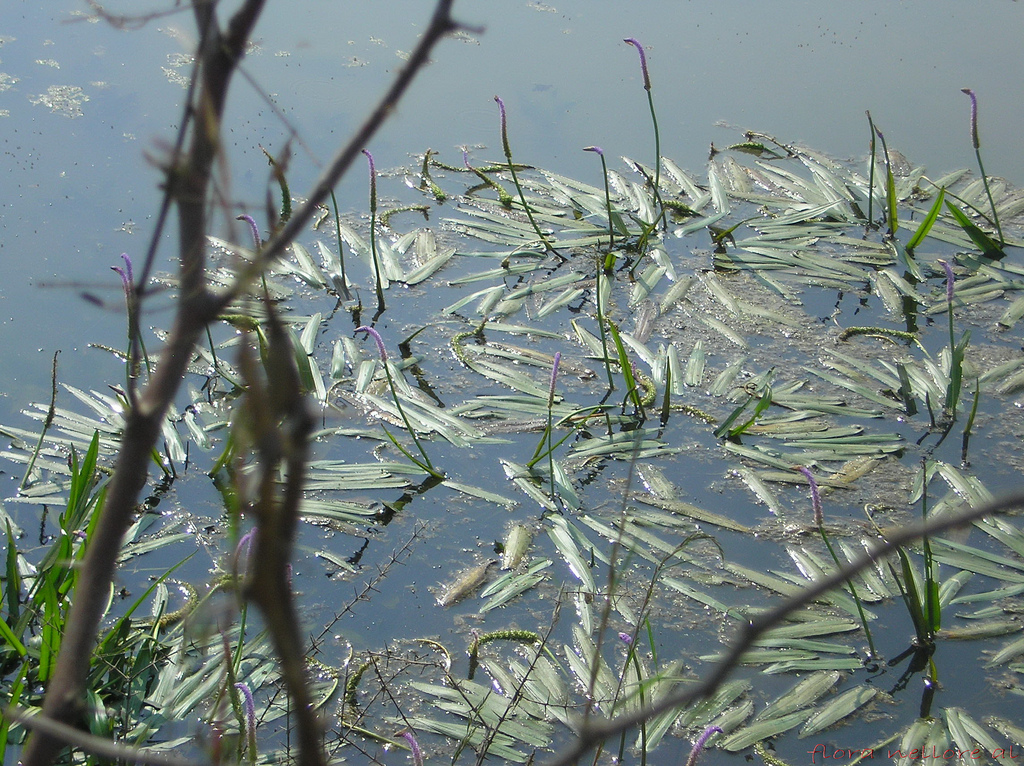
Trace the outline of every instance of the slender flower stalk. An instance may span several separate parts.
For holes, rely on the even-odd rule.
[[[801,465],[798,469],[807,479],[811,490],[813,515],[815,526],[820,530],[823,526],[823,512],[819,488],[813,475],[809,469]]]
[[[550,378],[549,389],[548,405],[549,411],[553,404],[558,372],[561,356],[561,352],[555,352],[553,359],[553,364]]]
[[[962,92],[969,96],[971,102],[970,123],[970,130],[972,145],[975,151],[983,183],[992,211],[994,224],[998,235],[1000,248],[1004,246],[1005,242],[993,197],[990,188],[987,176],[984,169],[980,152],[980,140],[978,130],[978,105],[976,93],[971,88],[962,88]]]
[[[246,736],[248,760],[252,764],[256,762],[257,757],[256,734],[256,714],[254,700],[252,693],[248,685],[244,682],[239,682],[234,684],[235,689],[239,692],[242,698],[242,705],[245,717]]]
[[[612,221],[612,213],[608,175],[606,162],[603,151],[599,146],[584,147],[584,151],[596,153],[600,158],[602,166],[609,228],[609,251],[603,260],[598,262],[595,285],[597,316],[602,345],[604,363],[609,385],[609,391],[614,390],[614,385],[609,358],[604,316],[604,291],[602,283],[602,272],[610,278],[616,255],[611,251],[614,247],[614,233]]]
[[[692,749],[687,759],[685,766],[694,766],[706,747],[707,743],[714,734],[722,734],[724,730],[717,726],[708,726],[703,732],[694,744]]]
[[[597,154],[600,158],[602,167],[609,232],[609,249],[614,249],[614,230],[612,218],[612,209],[610,195],[610,189],[608,175],[607,166],[603,151],[600,146],[587,146],[582,150]],[[609,257],[614,257],[609,253]]]
[[[806,466],[796,466],[796,470],[803,474],[808,482],[811,493],[814,522],[837,568],[842,570],[842,566],[825,531],[820,490],[812,473]],[[854,599],[869,646],[869,658],[878,657],[873,641],[872,635],[868,626],[866,615],[852,579],[847,578],[847,584]]]
[[[384,426],[385,432],[394,445],[409,459],[416,465],[426,471],[434,478],[443,479],[445,475],[434,467],[428,456],[406,414],[400,400],[391,372],[384,342],[379,332],[373,327],[364,325],[355,329],[355,334],[364,333],[373,338],[376,343],[378,351],[393,400],[406,428],[422,457],[422,461],[418,460],[397,441]]]
[[[377,202],[376,179],[375,163],[372,154],[364,148],[362,152],[367,158],[369,167],[370,185],[370,212],[371,216],[370,229],[371,253],[374,267],[377,304],[377,317],[384,311],[385,307],[383,292],[383,283],[376,243],[376,224]]]
[[[508,137],[506,109],[502,99],[495,94],[494,100],[498,105],[500,114],[501,134],[503,150],[506,158],[507,164],[522,205],[534,230],[544,247],[546,251],[558,255],[557,251],[546,236],[541,230],[526,199],[517,175],[513,161],[512,154]]]
[[[147,374],[152,374],[150,363],[139,326],[139,308],[138,293],[134,280],[132,261],[126,252],[121,254],[124,267],[110,267],[121,277],[125,298],[127,321],[128,346],[127,382],[129,392],[134,390],[134,382],[138,377],[140,371],[139,366],[140,355],[145,363]]]
[[[557,498],[553,456],[554,447],[552,443],[553,431],[553,407],[557,378],[561,357],[561,353],[557,351],[554,355],[549,387],[549,391],[547,411],[548,419],[546,431],[549,473],[551,485],[551,496],[553,502]]]
[[[644,46],[635,38],[627,38],[623,41],[635,47],[638,51],[643,76],[644,88],[647,95],[654,133],[655,145],[655,162],[654,195],[658,208],[658,213],[654,221],[650,225],[652,230],[656,227],[659,220],[664,219],[665,209],[660,194],[660,171],[661,167],[660,134],[653,98],[653,94]]]
[[[955,341],[953,302],[955,290],[955,277],[951,264],[947,261],[940,259],[939,262],[945,271],[950,358],[950,377],[946,395],[945,408],[955,420],[962,385],[963,359],[966,344],[957,345]]]
[[[557,351],[554,356],[549,385],[549,392],[547,406],[547,425],[531,459],[527,464],[527,468],[531,468],[547,456],[552,500],[556,499],[557,495],[555,481],[553,454],[556,444],[553,444],[553,409],[557,380],[558,370],[560,365],[561,353]]]
[[[895,179],[885,137],[883,133],[879,128],[875,127],[875,133],[881,142],[886,168],[886,202],[887,218],[889,229],[889,236],[893,238],[898,228],[898,218],[897,201],[895,183]]]

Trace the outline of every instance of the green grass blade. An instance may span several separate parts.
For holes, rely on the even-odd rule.
[[[946,201],[946,206],[956,221],[968,236],[981,251],[983,255],[994,260],[1001,259],[1005,254],[1001,247],[989,236],[972,222],[963,211]]]
[[[928,234],[937,219],[942,207],[945,197],[945,189],[941,188],[929,212],[923,220],[906,246],[906,250],[912,253],[914,250]]]

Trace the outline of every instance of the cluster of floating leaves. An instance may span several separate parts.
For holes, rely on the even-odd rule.
[[[458,679],[446,661],[392,679],[403,695],[430,700],[440,713],[404,715],[400,724],[443,736],[509,761],[526,762],[587,706],[596,716],[630,712],[677,689],[692,673],[686,663],[714,661],[717,651],[694,657],[680,640],[670,653],[608,647],[599,629],[606,604],[616,625],[673,636],[672,610],[687,608],[728,637],[766,604],[834,571],[835,563],[803,537],[811,509],[793,487],[807,484],[794,465],[809,467],[835,507],[848,508],[843,492],[873,504],[888,524],[902,521],[934,479],[930,512],[943,513],[990,497],[980,478],[947,460],[930,459],[926,479],[912,464],[927,452],[912,437],[935,439],[950,372],[949,350],[929,323],[949,309],[939,254],[956,265],[956,319],[1000,327],[971,364],[959,411],[969,410],[973,393],[1011,405],[1024,387],[1024,357],[1000,348],[997,336],[1024,317],[1024,269],[1011,259],[985,260],[955,221],[941,214],[917,256],[910,259],[866,220],[869,205],[881,211],[883,191],[851,166],[764,136],[754,136],[736,152],[717,154],[700,180],[664,159],[661,196],[673,210],[653,237],[643,224],[658,217],[649,168],[627,159],[627,172],[610,173],[614,220],[608,221],[604,190],[544,170],[520,171],[531,212],[559,253],[551,255],[512,198],[494,193],[506,181],[499,165],[464,175],[427,157],[408,183],[431,201],[452,197],[438,230],[420,226],[400,235],[394,215],[374,254],[359,226],[339,222],[340,242],[297,243],[273,273],[269,288],[282,300],[296,290],[342,297],[359,285],[346,283],[339,248],[347,250],[348,268],[386,290],[398,285],[441,302],[440,319],[414,315],[437,354],[384,360],[344,334],[326,348],[321,340],[331,314],[288,317],[304,386],[324,410],[359,414],[317,435],[372,445],[369,460],[325,459],[311,463],[303,517],[358,536],[381,522],[381,508],[365,494],[415,488],[424,473],[389,450],[380,422],[495,459],[508,491],[475,486],[450,465],[441,486],[484,509],[518,509],[504,546],[517,552],[501,569],[477,560],[440,592],[439,605],[483,617],[472,657],[490,680]],[[726,683],[709,699],[650,721],[634,745],[649,751],[670,731],[694,736],[712,725],[723,730],[710,746],[737,752],[792,731],[806,738],[866,710],[884,716],[891,694],[866,679],[856,606],[846,590],[832,592],[765,636],[742,660],[766,674],[803,674],[768,704],[760,701],[755,677]],[[985,667],[1008,672],[1012,687],[1022,689],[1024,642],[1016,615],[1024,587],[1024,535],[1012,520],[987,519],[974,525],[983,541],[932,540],[932,553],[951,573],[941,582],[940,603],[957,621],[942,638],[1000,638]],[[64,387],[94,412],[90,418],[59,408],[20,502],[59,503],[65,484],[64,443],[86,444],[97,429],[107,456],[116,451],[123,405],[117,397]],[[994,750],[1024,738],[1019,726],[995,716],[979,722],[962,708],[946,707],[930,720],[893,716],[885,740],[907,749],[940,742]],[[668,478],[692,443],[703,444],[717,481],[751,493],[743,513],[710,511],[683,499],[689,492]],[[190,444],[206,452],[219,442],[230,417],[194,390],[193,404],[168,418],[164,434],[170,460],[184,462]],[[960,171],[931,181],[921,169],[908,168],[895,181],[903,220],[923,218],[940,187],[976,209],[986,205],[981,182]],[[503,609],[518,602],[550,603],[552,596],[574,614],[568,634],[507,630]],[[789,564],[754,567],[723,556],[702,538],[755,533],[780,542]],[[902,587],[886,561],[857,576],[858,593],[872,611],[895,602]],[[550,418],[565,441],[548,462],[509,450],[518,434],[543,432]],[[350,686],[339,714],[348,727],[367,736],[389,715],[352,705],[358,686]],[[198,351],[194,372],[240,383],[222,348]],[[853,560],[873,537],[845,520],[836,549],[840,559]],[[994,191],[1001,221],[1013,221],[1024,209],[1024,194],[997,182]],[[624,393],[624,361],[648,389],[645,420]],[[3,456],[24,462],[37,434],[5,427],[16,446]],[[597,288],[623,347],[617,354],[596,320]],[[805,311],[823,295],[839,296],[830,324]],[[852,295],[872,324],[844,324],[843,295]],[[230,257],[217,278],[232,279],[231,260],[252,255],[229,242],[215,241]],[[607,257],[610,226],[618,243],[614,274],[594,278]],[[317,554],[340,571],[359,573],[349,559],[323,549]],[[628,468],[632,483],[592,478],[615,465]],[[605,574],[629,559],[620,590],[609,592]],[[549,375],[558,351],[563,383],[553,397]],[[715,430],[744,410],[742,431]],[[231,322],[250,322],[255,310],[242,304]],[[389,365],[401,411],[388,389],[382,365]],[[606,398],[606,371],[620,387]],[[442,379],[448,359],[462,374]],[[759,522],[755,503],[770,511]]]

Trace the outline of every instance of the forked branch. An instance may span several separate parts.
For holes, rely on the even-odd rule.
[[[122,440],[109,490],[82,564],[51,685],[46,694],[41,715],[51,721],[73,726],[82,720],[90,661],[123,539],[147,479],[150,458],[168,410],[185,375],[200,333],[233,298],[241,294],[273,259],[279,256],[311,217],[314,205],[323,199],[394,108],[417,72],[428,62],[431,49],[455,25],[450,16],[451,0],[439,0],[428,28],[409,61],[368,118],[327,169],[303,206],[226,294],[213,295],[206,276],[207,214],[212,171],[220,150],[222,120],[228,88],[266,0],[244,0],[222,31],[216,19],[217,2],[193,0],[192,7],[199,27],[200,41],[187,115],[192,119],[183,121],[177,145],[184,146],[184,132],[190,130],[189,147],[181,156],[176,152],[167,173],[167,202],[173,201],[179,213],[179,298],[174,323],[153,375],[139,396],[130,390]],[[25,766],[49,766],[67,742],[54,728],[38,726],[22,752]],[[148,256],[144,274],[148,274],[151,260]]]

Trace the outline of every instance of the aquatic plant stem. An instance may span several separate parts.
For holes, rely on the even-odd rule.
[[[933,642],[935,634],[941,626],[941,607],[939,599],[939,585],[934,575],[934,559],[928,534],[924,534],[921,539],[924,556],[924,570],[925,603],[924,614],[927,625],[927,639],[929,643]],[[921,517],[923,522],[927,522],[928,514],[928,461],[926,457],[922,462],[923,479],[922,484],[922,494]],[[933,665],[933,676],[936,672]],[[908,582],[908,587],[914,585]]]
[[[971,137],[984,187],[992,210],[994,224],[996,228],[1000,248],[1004,247],[1005,243],[998,215],[980,153],[980,141],[978,129],[978,109],[977,96],[971,88],[963,88],[962,90],[971,100],[971,115],[970,119]]]
[[[870,112],[866,109],[865,113],[869,122],[870,141],[869,175],[868,198],[867,227],[873,227],[873,203],[874,199],[873,194],[875,178],[876,162],[876,137],[874,124]]]
[[[607,166],[603,151],[599,146],[588,146],[583,150],[598,154],[601,161],[608,223],[609,243],[609,250],[614,249],[614,231],[610,193],[610,189]]]
[[[499,107],[501,123],[501,133],[503,149],[511,176],[518,193],[521,203],[534,230],[544,247],[546,252],[559,255],[557,251],[540,228],[534,217],[532,209],[527,202],[515,168],[507,132],[507,123],[505,106],[501,98],[495,94],[494,99]]]
[[[821,498],[818,485],[811,471],[806,466],[798,466],[797,470],[804,475],[808,482],[811,490],[814,521],[824,543],[838,570],[842,570],[843,566],[838,557],[825,531]],[[869,659],[873,659],[878,657],[864,609],[851,576],[846,581],[856,605],[861,623],[864,630],[869,647]]]
[[[385,310],[382,277],[376,243],[376,224],[377,202],[375,164],[371,153],[363,148],[362,153],[366,156],[369,164],[370,182],[370,233],[371,255],[374,268],[377,303],[377,317]]]
[[[362,332],[373,338],[377,345],[379,355],[393,400],[405,426],[424,461],[418,460],[400,445],[385,427],[383,428],[392,442],[399,449],[416,465],[426,471],[433,477],[437,479],[444,479],[445,475],[434,467],[405,412],[398,395],[397,389],[389,367],[387,354],[382,337],[375,328],[368,326],[360,326],[353,332],[358,333]]]
[[[597,317],[603,352],[603,364],[605,368],[609,385],[609,392],[615,388],[611,370],[605,326],[604,309],[604,290],[602,282],[602,274],[610,278],[616,255],[611,251],[614,247],[614,230],[612,220],[612,212],[607,167],[603,151],[599,146],[589,146],[583,150],[596,153],[600,158],[602,166],[609,231],[609,251],[603,259],[599,259],[596,272],[595,288]]]
[[[937,261],[942,265],[946,275],[946,290],[950,359],[949,384],[948,382],[944,408],[955,421],[962,387],[963,363],[966,344],[970,336],[965,332],[960,344],[956,344],[955,337],[953,303],[955,291],[955,276],[949,261],[941,260]]]
[[[552,502],[557,503],[557,494],[554,468],[552,439],[553,429],[553,405],[558,372],[561,356],[560,351],[554,354],[549,390],[547,406],[547,422],[546,435],[548,447],[548,462]]]
[[[351,299],[351,294],[348,288],[348,281],[346,275],[343,241],[341,229],[339,210],[334,190],[331,188],[330,195],[334,215],[339,257],[341,286],[342,290],[342,296],[347,300]]]
[[[653,184],[653,192],[658,211],[654,220],[648,223],[649,231],[645,231],[645,235],[657,228],[658,223],[665,220],[665,207],[660,195],[660,170],[661,166],[660,133],[656,112],[653,100],[653,93],[646,58],[645,50],[641,43],[635,38],[628,38],[623,41],[635,47],[639,54],[645,89],[652,121],[655,145],[655,168]]]

